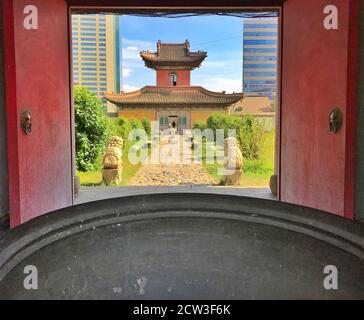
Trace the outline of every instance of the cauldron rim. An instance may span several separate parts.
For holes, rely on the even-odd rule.
[[[0,281],[17,265],[24,259],[47,245],[65,238],[91,229],[121,223],[149,219],[194,217],[199,218],[207,218],[226,219],[252,223],[256,223],[300,233],[328,243],[364,260],[364,224],[352,221],[317,210],[270,200],[228,195],[196,193],[175,193],[163,194],[159,193],[138,195],[95,201],[59,210],[34,219],[8,232],[0,242]]]

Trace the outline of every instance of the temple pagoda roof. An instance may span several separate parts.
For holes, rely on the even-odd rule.
[[[153,106],[158,105],[200,105],[207,105],[212,106],[227,107],[243,98],[243,93],[238,93],[228,94],[221,92],[213,92],[199,86],[179,87],[168,87],[146,86],[141,89],[136,91],[125,93],[124,92],[118,93],[106,93],[104,96],[108,101],[122,107],[123,106],[137,106],[142,105],[144,106],[149,105]]]
[[[207,52],[202,51],[194,52],[190,52],[190,45],[187,39],[184,43],[163,43],[160,41],[157,42],[157,52],[143,51],[140,54],[140,55],[144,61],[146,66],[153,69],[167,69],[172,67],[178,69],[193,69],[200,66],[203,61],[207,56]]]

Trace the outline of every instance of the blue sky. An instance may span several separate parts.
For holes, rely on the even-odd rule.
[[[139,54],[143,50],[156,51],[156,42],[159,40],[170,43],[183,43],[187,38],[190,42],[191,50],[196,51],[200,50],[208,52],[208,56],[201,67],[192,71],[191,80],[191,85],[200,85],[215,91],[237,92],[242,90],[242,48],[243,18],[220,16],[202,16],[183,18],[161,18],[122,16],[120,21],[122,45],[123,90],[130,91],[138,89],[146,85],[155,85],[155,70],[146,68]]]

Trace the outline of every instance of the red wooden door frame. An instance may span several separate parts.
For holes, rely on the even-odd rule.
[[[2,0],[3,8],[4,51],[8,152],[9,195],[10,227],[14,227],[38,216],[73,204],[73,188],[71,151],[69,147],[72,141],[67,131],[71,125],[69,91],[69,78],[65,80],[70,68],[69,57],[64,53],[66,48],[53,39],[64,35],[69,48],[67,3],[59,0],[53,4],[48,1],[43,8],[44,17],[40,17],[38,30],[26,30],[23,24],[23,10],[28,4],[20,0]],[[20,129],[20,115],[23,108],[30,108],[34,110],[33,119],[33,133],[27,137]],[[46,83],[46,79],[55,80],[52,86],[41,92],[41,87]],[[51,115],[53,111],[63,113],[57,117],[53,116],[45,121],[45,113]],[[45,61],[50,69],[44,71],[42,62],[35,68],[36,61]],[[40,7],[43,3],[38,0],[34,0],[33,5]],[[49,30],[44,26],[57,24],[54,29]],[[39,39],[45,40],[49,33],[50,38],[46,44]],[[32,52],[35,56],[31,58],[28,52]],[[67,56],[67,68],[61,69],[66,63]],[[30,38],[24,33],[29,31]],[[63,80],[58,81],[56,75]]]
[[[19,176],[18,141],[18,120],[16,108],[16,90],[17,86],[16,79],[16,74],[14,30],[13,7],[13,2],[4,0],[2,1],[3,9],[4,57],[4,74],[5,81],[7,124],[8,156],[8,170],[9,192],[9,211],[11,216],[13,212],[20,212]],[[14,221],[13,225],[19,224],[21,221]]]
[[[344,217],[351,219],[355,219],[355,183],[356,161],[356,152],[357,112],[358,95],[359,73],[359,59],[360,37],[360,26],[361,4],[361,0],[351,0],[350,3],[348,47],[348,54],[347,95],[348,107],[346,118],[346,151],[345,158],[346,162],[345,173],[345,192]]]
[[[342,156],[344,167],[335,168],[331,165],[331,170],[333,177],[338,172],[342,173],[342,192],[338,190],[340,186],[336,184],[331,185],[324,180],[331,192],[337,196],[337,198],[331,195],[331,200],[337,200],[335,204],[322,201],[318,204],[318,199],[323,198],[320,194],[325,194],[325,184],[322,184],[322,180],[317,183],[317,179],[312,179],[311,186],[306,188],[298,188],[297,182],[291,183],[291,187],[287,188],[285,182],[287,159],[281,159],[281,175],[282,184],[285,184],[283,189],[281,189],[281,196],[284,189],[284,194],[280,200],[300,205],[309,206],[334,213],[349,219],[354,219],[355,187],[354,189],[355,171],[356,119],[357,99],[356,93],[358,81],[359,38],[360,26],[360,0],[336,0],[329,4],[345,7],[345,10],[339,11],[339,18],[343,25],[347,26],[347,29],[340,28],[330,32],[340,32],[340,33],[345,42],[341,43],[346,47],[341,47],[341,52],[338,56],[339,61],[332,64],[333,69],[337,68],[346,69],[346,79],[342,79],[343,92],[339,90],[340,96],[339,100],[343,101],[341,105],[337,105],[343,107],[344,119],[343,129],[346,132],[339,132],[338,136],[332,135],[330,139],[326,136],[325,140],[332,147],[332,139],[338,140],[342,149],[344,154],[331,153],[332,159]],[[328,132],[328,111],[326,121],[315,125],[319,128],[321,133]],[[289,149],[292,143],[287,147],[285,143],[287,142],[287,131],[281,133],[281,141],[283,150]],[[327,173],[322,175],[316,169],[316,174],[324,179],[329,176],[326,167],[327,163],[323,163],[321,169]],[[315,174],[313,166],[308,162],[314,160],[317,154],[313,156],[308,156],[307,167],[312,169],[312,174]],[[282,113],[282,124],[287,125],[287,119],[285,119],[284,108],[287,107],[283,100]],[[338,38],[332,37],[335,33],[328,34],[328,39],[332,39],[336,42]],[[301,14],[297,14],[296,19],[290,22],[294,23],[302,23],[298,21]],[[322,12],[318,11],[313,13],[317,18],[317,14],[323,14],[324,5],[322,5]],[[298,2],[297,0],[286,3],[288,6]],[[335,105],[321,105],[322,108],[333,107]],[[325,32],[322,23],[319,32]],[[285,58],[283,53],[283,69],[285,69]],[[287,6],[282,14],[287,15]],[[343,64],[344,57],[343,50],[345,50],[346,58]],[[330,182],[335,181],[335,178],[329,177]],[[310,179],[305,178],[306,184],[307,186]],[[330,147],[325,152],[329,154],[331,150]],[[313,141],[309,148],[314,149]],[[317,26],[318,20],[312,20]],[[320,142],[319,148],[325,148]],[[284,89],[284,96],[288,89]],[[300,169],[304,170],[303,166],[299,166]],[[309,138],[306,143],[310,143]],[[335,174],[334,170],[339,170]],[[342,140],[338,139],[341,135]],[[293,181],[293,178],[287,179]],[[347,48],[345,45],[347,40]],[[283,52],[287,51],[283,48]],[[330,61],[334,60],[330,57]],[[307,118],[304,114],[303,118]],[[308,136],[310,131],[307,131]],[[293,172],[290,172],[291,177]],[[320,116],[322,118],[322,111]]]

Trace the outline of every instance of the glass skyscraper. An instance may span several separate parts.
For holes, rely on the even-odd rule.
[[[74,86],[86,87],[94,93],[97,97],[102,98],[105,92],[120,92],[121,70],[121,57],[119,33],[119,16],[111,15],[72,15],[72,39],[73,61],[73,76]],[[104,102],[109,113],[117,112],[112,104]]]
[[[278,49],[278,18],[266,18],[264,19],[250,19],[244,20],[243,33],[243,91],[246,96],[256,95],[263,96],[268,96],[271,101],[274,102],[276,97],[277,83],[277,71]]]

